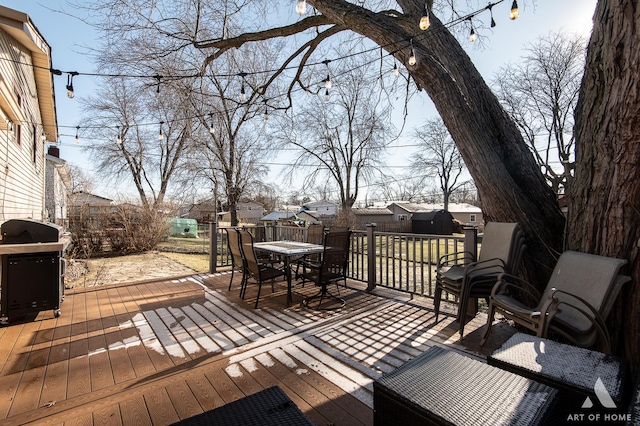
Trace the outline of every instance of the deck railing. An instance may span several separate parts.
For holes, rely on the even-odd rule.
[[[474,259],[477,251],[477,230],[473,228],[465,229],[465,234],[456,236],[403,233],[377,232],[374,224],[367,226],[367,231],[353,231],[350,247],[348,278],[367,283],[368,290],[380,286],[403,292],[425,296],[433,296],[435,287],[435,272],[438,260],[442,255],[465,251],[471,252]],[[211,256],[210,268],[212,272],[221,267],[230,266],[226,240],[227,236],[225,227],[210,227],[216,230],[211,236],[212,247],[218,247],[213,253],[218,255]],[[307,229],[288,226],[265,227],[264,238],[269,241],[278,240],[305,241]],[[255,229],[258,233],[263,231]]]

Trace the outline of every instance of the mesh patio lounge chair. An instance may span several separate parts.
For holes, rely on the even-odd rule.
[[[518,223],[511,223],[489,222],[486,226],[478,260],[474,261],[468,252],[451,253],[443,256],[439,259],[436,271],[436,285],[434,297],[435,321],[438,321],[440,306],[443,292],[454,295],[458,306],[457,319],[459,323],[460,338],[463,338],[468,305],[470,298],[489,298],[492,289],[500,273],[514,273],[520,262],[522,255],[526,248],[524,234]]]
[[[619,273],[621,267],[626,264],[626,260],[572,251],[566,251],[560,257],[542,295],[528,282],[508,274],[502,274],[491,293],[487,325],[480,344],[485,343],[489,335],[494,316],[496,312],[533,331],[540,337],[558,337],[575,346],[590,348],[600,343],[603,352],[610,352],[609,335],[604,321],[608,315],[623,284],[632,279]]]

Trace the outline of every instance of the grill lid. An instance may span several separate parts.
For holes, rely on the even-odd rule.
[[[3,244],[16,244],[46,242],[58,242],[63,228],[57,225],[29,219],[11,219],[0,225],[0,232],[3,238],[2,241]]]

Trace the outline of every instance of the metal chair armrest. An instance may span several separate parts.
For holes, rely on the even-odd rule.
[[[437,270],[444,266],[459,265],[463,265],[468,262],[472,261],[473,259],[472,253],[465,251],[460,252],[450,253],[441,256],[438,261]]]
[[[558,307],[563,304],[569,306],[583,314],[594,326],[602,340],[603,346],[603,352],[607,353],[611,353],[610,336],[604,320],[597,310],[584,299],[572,293],[571,293],[553,288],[551,291],[555,299],[555,294],[560,293],[564,294],[579,301],[583,307],[588,309],[584,309],[576,304],[573,304],[566,301],[559,301]],[[548,323],[544,327],[546,331],[553,318],[553,317],[544,320]]]
[[[505,293],[510,286],[526,293],[534,300],[542,300],[542,294],[529,282],[514,275],[506,273],[502,273],[497,276],[497,281],[492,290],[491,296],[493,297],[497,295]]]

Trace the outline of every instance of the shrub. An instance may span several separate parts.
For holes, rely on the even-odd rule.
[[[117,254],[127,254],[147,251],[154,249],[168,235],[170,225],[163,213],[148,210],[129,204],[123,204],[109,211],[98,212],[88,217],[75,219],[70,221],[70,229],[74,242],[74,257],[86,258],[106,253]]]

